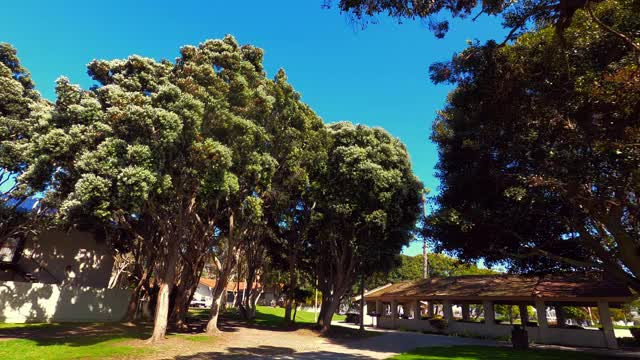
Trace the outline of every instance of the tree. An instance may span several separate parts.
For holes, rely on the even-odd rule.
[[[537,31],[523,35],[512,45],[500,47],[494,42],[473,45],[449,62],[431,66],[434,81],[456,83],[457,87],[449,96],[447,106],[434,122],[432,138],[439,146],[438,176],[443,186],[437,199],[439,208],[429,222],[426,234],[435,238],[440,249],[456,252],[464,260],[484,258],[489,264],[506,260],[515,271],[549,271],[571,269],[596,270],[640,290],[640,223],[638,202],[640,167],[640,148],[637,141],[640,135],[640,78],[635,51],[619,34],[635,34],[640,28],[637,1],[606,1],[591,11],[576,11],[572,25],[564,31],[564,40],[560,41],[552,28],[541,26]]]
[[[332,318],[342,298],[351,287],[358,275],[365,275],[381,268],[388,267],[391,260],[412,238],[415,225],[420,213],[422,185],[412,172],[408,154],[403,144],[382,129],[342,122],[327,126],[331,138],[325,170],[315,184],[317,205],[312,236],[315,241],[314,247],[319,288],[322,293],[322,306],[318,323],[324,332],[330,328]]]
[[[87,92],[63,78],[58,80],[57,99],[53,115],[44,121],[27,148],[28,166],[18,180],[30,193],[45,192],[45,202],[58,209],[57,219],[68,222],[89,221],[129,232],[130,238],[144,242],[154,250],[154,272],[159,288],[152,342],[164,339],[168,320],[169,296],[175,280],[181,249],[197,243],[203,249],[211,248],[215,241],[233,239],[234,214],[245,223],[259,207],[254,195],[268,183],[274,163],[269,155],[260,150],[264,132],[253,120],[268,113],[269,100],[262,90],[265,80],[261,63],[262,51],[250,46],[239,46],[231,36],[221,40],[209,40],[198,47],[186,46],[175,63],[133,56],[125,60],[93,61],[89,66],[89,74],[99,84]],[[151,222],[153,231],[144,232],[143,222]]]
[[[396,283],[402,281],[411,281],[423,279],[423,255],[409,256],[401,254],[397,257],[400,264],[389,272],[376,272],[366,278],[366,288],[370,289],[390,283]],[[443,254],[431,253],[428,255],[429,265],[429,272],[431,277],[445,277],[467,275],[478,275],[493,274],[498,273],[492,270],[480,268],[474,264],[465,264],[454,258]]]
[[[375,22],[375,14],[385,14],[401,21],[405,19],[416,19],[427,20],[428,27],[439,38],[443,38],[449,29],[449,21],[438,19],[444,13],[454,18],[466,18],[471,15],[474,10],[478,9],[478,13],[474,16],[473,21],[483,14],[496,16],[502,15],[504,26],[510,30],[503,44],[515,39],[522,33],[537,24],[554,24],[560,32],[570,25],[576,11],[588,7],[590,3],[599,3],[603,0],[590,1],[586,0],[529,0],[520,2],[493,0],[461,0],[454,2],[439,0],[432,1],[428,0],[324,0],[324,7],[329,8],[336,1],[340,10],[350,15],[353,19],[364,26],[371,21]]]
[[[16,51],[10,44],[0,43],[0,243],[10,238],[31,236],[37,228],[37,224],[41,222],[44,211],[28,214],[17,212],[18,208],[27,198],[23,188],[19,187],[15,180],[25,170],[28,159],[25,149],[40,123],[48,117],[51,104],[44,100],[36,90],[30,74],[21,64]]]
[[[307,235],[314,204],[311,194],[311,181],[325,163],[327,136],[321,119],[305,104],[300,100],[300,96],[288,82],[284,70],[280,70],[270,84],[269,92],[274,100],[270,115],[265,117],[262,124],[270,136],[268,151],[278,163],[270,188],[263,195],[266,225],[263,239],[271,255],[272,265],[288,273],[287,286],[288,292],[285,303],[285,322],[292,322],[292,310],[295,300],[295,292],[303,272],[309,271],[312,255],[309,244],[310,240]]]

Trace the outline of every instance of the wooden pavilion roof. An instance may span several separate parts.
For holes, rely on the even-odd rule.
[[[423,280],[399,282],[370,292],[364,295],[366,300],[442,300],[479,301],[486,300],[501,301],[533,301],[538,300],[579,303],[583,302],[606,301],[617,303],[623,303],[631,301],[635,296],[626,285],[609,279],[604,279],[599,275],[568,274],[564,275],[520,275],[500,274],[498,275],[480,275],[449,277],[435,277]]]

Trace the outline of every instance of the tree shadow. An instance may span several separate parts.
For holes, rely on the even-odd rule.
[[[301,323],[286,324],[284,320],[281,316],[270,314],[258,313],[254,320],[249,320],[242,319],[238,313],[234,311],[228,311],[220,315],[220,321],[218,325],[219,329],[224,332],[231,332],[238,331],[238,328],[249,328],[263,330],[288,332],[292,332],[301,329],[313,329],[317,326],[314,324]]]
[[[179,360],[194,360],[217,359],[243,360],[252,359],[291,359],[322,360],[369,360],[374,358],[366,356],[351,354],[346,354],[327,351],[296,352],[294,349],[286,347],[266,346],[257,346],[259,347],[237,348],[228,348],[226,352],[207,352],[184,356],[178,356],[172,359]]]

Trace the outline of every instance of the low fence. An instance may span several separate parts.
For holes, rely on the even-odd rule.
[[[544,328],[527,326],[526,328],[530,341],[542,344],[555,344],[562,345],[607,348],[607,343],[605,334],[602,330],[580,329],[554,328]],[[449,334],[495,338],[505,338],[511,336],[512,325],[503,324],[488,325],[483,323],[477,323],[457,321],[451,321],[443,332]],[[400,319],[395,320],[387,316],[381,316],[378,320],[378,326],[382,328],[395,329],[403,329],[417,331],[439,332],[432,326],[428,320]]]
[[[0,322],[16,323],[31,322],[100,322],[119,321],[124,317],[131,294],[131,290],[121,289],[112,289],[50,284],[4,281],[0,285]]]

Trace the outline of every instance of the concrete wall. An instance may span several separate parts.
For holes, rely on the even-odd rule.
[[[5,281],[0,283],[0,322],[18,323],[27,322],[104,322],[121,320],[125,314],[131,294],[131,290],[121,289],[111,289],[35,283]]]
[[[575,329],[547,328],[544,330],[538,327],[526,327],[529,336],[529,340],[542,344],[553,344],[574,346],[595,347],[607,347],[605,336],[603,331],[586,329]],[[511,336],[512,325],[488,325],[481,323],[472,323],[468,322],[452,321],[448,325],[444,333],[451,334],[482,336],[496,338]],[[395,325],[393,319],[389,316],[380,316],[378,326],[382,328],[393,329],[404,329],[408,330],[437,332],[437,330],[431,326],[428,320],[400,319],[395,319]]]
[[[66,232],[55,230],[50,230],[42,233],[37,239],[26,241],[22,255],[18,263],[18,271],[9,270],[0,272],[0,281],[25,281],[20,272],[33,273],[37,278],[37,282],[48,284],[67,284],[79,286],[107,287],[110,278],[114,260],[105,242],[97,239],[92,233],[73,230]]]

